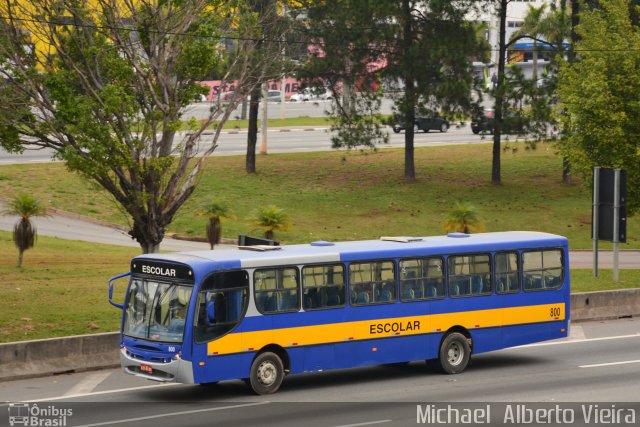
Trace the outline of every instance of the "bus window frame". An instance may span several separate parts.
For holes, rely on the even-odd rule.
[[[301,268],[297,265],[276,265],[269,267],[261,267],[253,269],[251,276],[251,282],[253,305],[255,307],[256,311],[263,315],[273,315],[289,313],[296,313],[302,311],[301,294]],[[279,292],[287,289],[287,288],[262,291],[258,291],[256,285],[256,273],[268,270],[282,270],[285,269],[295,269],[297,281],[296,288],[297,291],[296,308],[288,310],[263,311],[258,307],[256,295],[257,292]],[[277,299],[276,301],[276,309],[277,307]]]
[[[349,306],[354,307],[363,307],[379,305],[392,304],[398,302],[399,298],[398,291],[398,266],[397,259],[393,258],[385,258],[381,259],[367,259],[350,262],[347,264],[348,294]],[[383,263],[385,262],[391,262],[393,274],[394,275],[393,282],[395,297],[387,301],[379,301],[364,303],[360,303],[352,302],[351,297],[351,270],[350,272],[351,265],[358,264],[362,264]],[[375,283],[373,282],[358,282],[358,284],[371,283]],[[384,284],[384,280],[379,283]]]
[[[195,298],[193,313],[193,319],[192,332],[193,342],[197,344],[203,344],[220,339],[230,333],[234,332],[237,328],[245,319],[251,302],[251,278],[252,276],[247,269],[239,268],[241,269],[234,269],[218,270],[210,272],[202,279],[197,287],[198,291]],[[214,338],[201,341],[196,336],[195,328],[198,327],[198,315],[200,295],[201,293],[214,292],[230,290],[245,289],[247,290],[246,302],[235,326],[227,331],[225,333]],[[204,285],[210,277],[216,274],[228,273],[236,271],[244,271],[247,275],[247,286],[238,286],[231,288],[222,288],[218,289],[214,288],[209,289],[205,289]],[[226,322],[222,324],[228,324],[231,322]]]
[[[123,303],[123,316],[121,330],[123,336],[133,339],[151,341],[155,343],[178,344],[183,345],[187,334],[188,318],[190,311],[191,300],[195,292],[196,285],[194,280],[175,280],[172,278],[168,278],[144,274],[136,274],[130,276],[129,282],[126,289],[125,297]],[[137,280],[148,283],[152,282],[157,284],[157,286],[166,285],[170,288],[173,286],[187,287],[191,288],[191,294],[187,303],[186,308],[185,324],[182,330],[182,340],[179,344],[175,341],[165,340],[152,340],[148,337],[140,337],[124,332],[124,328],[128,315],[127,309],[130,298],[130,291],[132,282]],[[152,308],[156,308],[154,303],[159,295],[155,295],[151,302]],[[154,314],[149,315],[154,317]]]
[[[301,286],[300,296],[302,300],[301,307],[301,311],[308,312],[322,310],[327,310],[343,308],[347,306],[348,292],[348,284],[347,280],[348,276],[348,266],[343,262],[326,262],[320,263],[304,264],[300,269],[300,288]],[[343,270],[342,272],[344,292],[343,296],[345,300],[339,305],[327,306],[312,308],[306,308],[304,302],[304,293],[305,289],[304,280],[304,269],[308,267],[310,268],[328,266],[338,266],[342,266]],[[330,285],[324,284],[323,287],[332,286],[339,286],[337,285]],[[322,286],[311,286],[309,288],[319,288]]]
[[[541,247],[543,248],[527,249],[521,250],[521,256],[522,288],[524,292],[533,292],[556,291],[563,289],[565,285],[565,275],[566,265],[565,252],[562,247]],[[524,263],[525,253],[545,252],[546,251],[560,251],[560,277],[559,281],[560,285],[556,287],[549,287],[533,288],[527,289],[525,286],[524,274],[525,275]],[[543,259],[543,265],[541,270],[530,270],[533,271],[545,271],[544,264],[544,257]]]
[[[451,253],[446,256],[446,289],[447,297],[455,299],[461,298],[484,297],[493,295],[495,290],[495,285],[493,282],[493,260],[491,252],[475,252],[471,253]],[[482,293],[472,293],[457,295],[452,295],[450,291],[450,285],[449,281],[451,276],[451,270],[449,267],[449,259],[457,257],[472,257],[475,256],[488,256],[489,274],[488,272],[489,282],[489,290]],[[453,275],[457,277],[462,275]],[[472,276],[465,275],[465,276],[472,277]]]
[[[492,254],[492,271],[494,287],[494,291],[496,295],[506,295],[522,293],[523,291],[523,258],[521,249],[512,249],[510,250],[503,250],[497,251]],[[504,254],[511,254],[515,252],[517,259],[516,261],[517,265],[517,270],[516,270],[518,281],[518,289],[511,291],[505,291],[499,292],[498,290],[496,274],[497,275],[496,269],[496,264],[495,259],[497,255]],[[502,274],[507,274],[505,273],[499,273]]]
[[[442,300],[447,298],[447,261],[443,255],[429,255],[422,257],[413,257],[399,258],[397,265],[398,272],[397,276],[398,288],[398,298],[400,302],[407,303],[434,300]],[[401,264],[404,261],[422,260],[424,261],[430,259],[437,259],[441,260],[442,276],[444,294],[434,297],[428,297],[409,299],[402,299],[401,293],[402,279],[400,278]],[[425,280],[429,278],[421,278]]]

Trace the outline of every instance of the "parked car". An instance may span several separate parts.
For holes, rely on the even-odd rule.
[[[308,87],[303,89],[299,92],[291,96],[290,101],[295,102],[303,102],[315,100],[327,100],[332,98],[332,94],[330,90],[326,88],[312,87]]]
[[[268,90],[267,94],[266,99],[269,102],[281,102],[281,92],[278,90]]]
[[[450,126],[449,121],[439,116],[435,115],[436,116],[416,116],[414,122],[414,132],[420,131],[427,132],[431,130],[436,130],[442,132],[447,132]],[[394,132],[397,133],[405,129],[404,124],[401,120],[397,119],[396,120],[392,127]]]
[[[281,102],[281,92],[278,90],[268,90],[265,99],[261,94],[260,101],[261,102],[266,99],[267,102]],[[251,101],[251,95],[247,95],[247,101]]]
[[[493,109],[485,109],[482,113],[475,116],[471,122],[471,129],[474,134],[486,133],[493,134],[494,124],[495,119]],[[507,111],[504,116],[501,132],[505,134],[522,134],[525,127],[523,117],[517,112],[511,111]]]
[[[241,101],[242,99],[242,94],[238,93],[234,91],[226,91],[228,92],[224,92],[217,94],[219,95],[214,95],[214,99],[223,102]]]

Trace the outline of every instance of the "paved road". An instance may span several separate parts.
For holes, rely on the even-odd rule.
[[[331,100],[318,100],[311,102],[286,102],[282,104],[278,102],[271,102],[267,103],[267,114],[269,118],[285,118],[302,117],[306,116],[311,117],[318,117],[327,116],[326,111],[331,108]],[[190,105],[185,111],[184,118],[186,121],[192,117],[198,120],[206,118],[209,112],[211,105],[208,101]],[[388,98],[384,98],[381,104],[380,113],[387,115],[392,113],[393,102]],[[241,106],[239,105],[230,116],[231,119],[239,119],[241,115]],[[259,117],[262,117],[262,103],[260,104]]]
[[[34,218],[34,222],[40,235],[56,237],[66,239],[134,247],[140,246],[122,229],[104,224],[83,220],[79,217],[62,214],[53,214],[52,216],[43,218]],[[161,250],[172,251],[208,250],[210,246],[206,243],[179,240],[166,237],[161,245]],[[570,268],[588,269],[592,267],[592,251],[572,251],[570,255]],[[620,252],[619,265],[621,269],[640,269],[640,251],[625,250]],[[18,219],[17,217],[5,216],[0,215],[0,230],[10,231]],[[601,251],[599,259],[600,268],[612,268],[612,253],[608,251]],[[215,250],[224,250],[232,246],[218,245]],[[0,199],[0,211],[4,210],[4,204]]]
[[[73,405],[72,425],[189,426],[335,426],[381,424],[394,425],[416,425],[416,404],[439,402],[545,402],[553,405],[568,402],[598,402],[600,407],[608,407],[604,402],[636,402],[635,407],[640,409],[640,319],[624,319],[611,321],[572,324],[570,339],[521,347],[473,356],[471,365],[463,374],[450,376],[434,373],[421,361],[402,366],[382,366],[297,375],[287,378],[278,394],[267,396],[251,396],[241,381],[226,381],[211,387],[184,385],[162,385],[126,375],[115,369],[0,383],[0,401],[10,402],[25,401],[37,402],[40,407]]]
[[[134,247],[139,247],[138,243],[131,238],[124,230],[117,227],[81,219],[72,215],[56,213],[48,217],[37,217],[33,220],[40,235],[65,239]],[[196,242],[165,238],[161,245],[161,250],[173,251],[204,250],[209,249],[208,243]],[[0,230],[11,231],[18,220],[17,216],[0,215]],[[4,209],[5,205],[0,199],[0,212]]]
[[[329,131],[329,127],[301,127],[299,128],[278,128],[268,130],[268,153],[327,151],[332,150]],[[453,128],[446,133],[434,132],[416,134],[414,142],[416,147],[451,145],[458,144],[474,144],[491,143],[490,138],[472,134],[468,126]],[[218,141],[218,146],[212,156],[244,155],[246,151],[247,130],[230,130],[222,133]],[[7,164],[29,163],[50,162],[52,157],[52,151],[47,149],[33,150],[27,150],[21,155],[9,154],[0,148],[0,165]],[[397,134],[389,132],[390,139],[388,144],[380,146],[380,148],[398,148],[404,146],[404,133]],[[213,132],[203,134],[199,149],[200,153],[209,148],[213,139]]]

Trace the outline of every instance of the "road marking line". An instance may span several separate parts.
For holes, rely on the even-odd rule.
[[[113,373],[108,371],[87,375],[84,379],[67,391],[64,395],[69,396],[88,393],[92,392],[99,384]]]
[[[630,338],[640,338],[640,334],[635,334],[619,336],[606,337],[587,339],[579,339],[562,341],[548,342],[529,344],[505,349],[505,350],[526,348],[530,347],[547,346],[555,345],[572,344],[580,343],[585,342],[593,342],[610,340]]]
[[[587,339],[582,326],[578,325],[572,325],[570,326],[570,330],[569,339],[572,340],[582,340]]]
[[[134,387],[118,389],[108,390],[97,392],[85,393],[73,395],[66,395],[33,400],[23,401],[26,403],[33,403],[53,401],[67,399],[82,397],[103,395],[124,392],[132,391],[155,388],[171,387],[174,386],[183,385],[185,384],[171,383],[167,383],[169,384],[164,384]]]
[[[268,404],[271,402],[254,402],[256,403],[251,403],[215,408],[209,408],[197,410],[185,411],[153,415],[144,417],[140,417],[127,419],[110,421],[83,425],[76,427],[93,427],[110,425],[131,423],[141,421],[161,418],[175,416],[215,411],[231,409]]]
[[[388,419],[386,420],[379,420],[368,422],[344,425],[336,426],[333,427],[353,427],[369,425],[385,423],[392,422],[392,420]]]
[[[583,365],[577,366],[580,368],[588,368],[599,367],[610,366],[627,364],[640,363],[640,360],[632,360],[628,361],[623,361],[617,362],[603,363],[597,364]]]
[[[164,383],[166,384],[152,385],[118,389],[72,395],[67,395],[31,400],[23,401],[26,403],[33,403],[53,401],[75,398],[82,397],[94,396],[124,392],[156,388],[169,387],[183,385],[178,383]],[[640,334],[634,334],[630,335],[627,335],[577,340],[572,340],[556,342],[539,343],[507,348],[502,351],[514,350],[531,347],[556,345],[571,344],[586,342],[592,342],[630,338],[640,338]]]

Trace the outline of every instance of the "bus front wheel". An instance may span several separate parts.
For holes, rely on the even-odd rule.
[[[462,372],[467,366],[470,360],[471,350],[469,342],[465,336],[461,333],[453,332],[445,337],[440,345],[439,354],[439,358],[428,362],[430,366],[434,366],[440,370],[448,374],[456,374]]]
[[[249,384],[252,391],[259,395],[271,394],[276,392],[280,387],[284,378],[284,369],[282,361],[276,354],[269,352],[264,352],[256,357],[252,364],[250,373]]]

